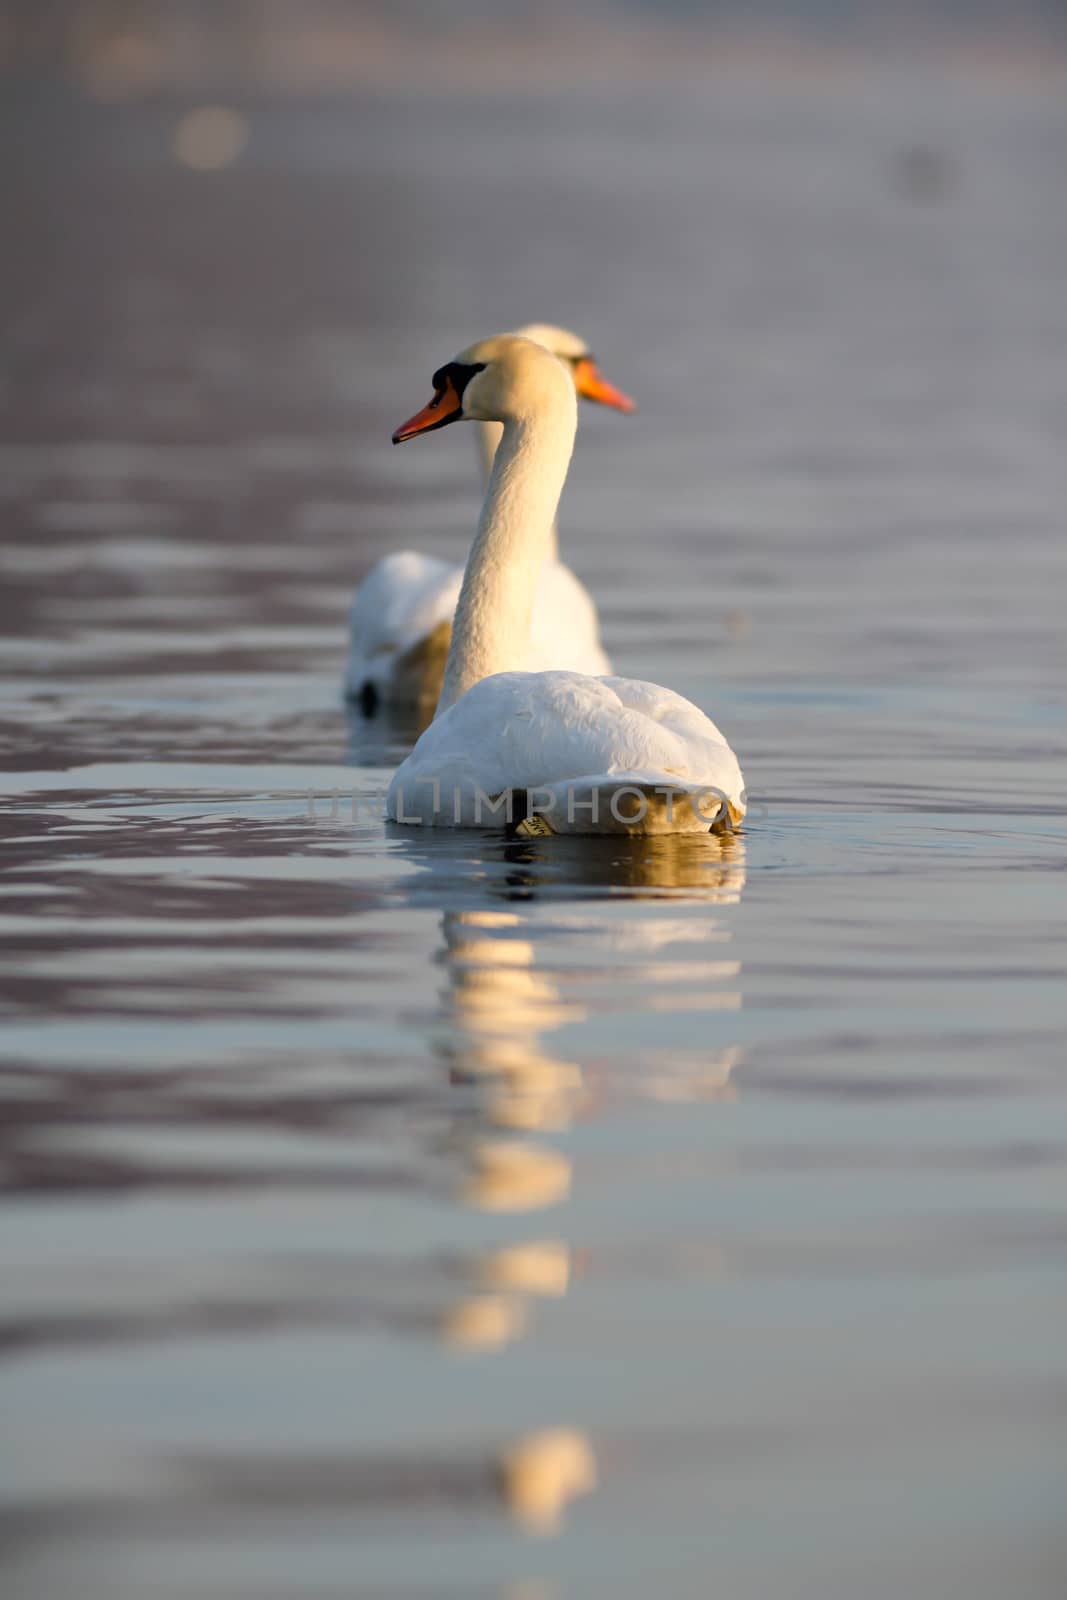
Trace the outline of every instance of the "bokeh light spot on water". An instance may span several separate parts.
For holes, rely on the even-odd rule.
[[[245,150],[249,137],[249,120],[241,113],[228,107],[207,105],[197,107],[185,113],[176,124],[172,145],[175,158],[179,164],[203,172],[219,170],[234,163]]]
[[[596,1459],[589,1439],[581,1431],[566,1427],[553,1427],[539,1430],[521,1438],[501,1454],[500,1473],[504,1497],[512,1513],[528,1533],[551,1535],[558,1529],[563,1512],[570,1501],[595,1489],[597,1481]]]

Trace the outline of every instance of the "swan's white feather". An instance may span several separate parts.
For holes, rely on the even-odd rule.
[[[611,673],[611,664],[600,643],[596,607],[588,591],[569,567],[557,560],[549,559],[544,563],[537,581],[526,660],[526,671],[557,669],[596,676]]]
[[[431,723],[393,777],[386,807],[392,820],[449,826],[501,827],[505,817],[485,806],[485,798],[509,792],[551,790],[555,800],[546,817],[553,831],[581,832],[706,830],[718,807],[704,799],[696,812],[688,806],[650,807],[634,831],[610,810],[611,797],[632,786],[649,792],[663,787],[695,797],[720,796],[736,821],[745,813],[744,782],[737,759],[717,727],[700,709],[670,689],[642,681],[558,671],[500,673],[480,681]],[[596,820],[588,808],[594,791],[599,801]]]

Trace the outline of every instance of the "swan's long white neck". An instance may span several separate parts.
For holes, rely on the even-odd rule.
[[[476,534],[469,555],[453,623],[451,643],[438,708],[438,715],[481,679],[499,672],[524,668],[536,585],[552,538],[556,511],[572,453],[577,419],[576,403],[571,389],[571,403],[540,408],[535,414],[509,420],[502,429]]]
[[[495,421],[480,421],[476,424],[479,450],[483,471],[483,480],[487,485],[490,478],[494,461],[503,433],[503,424]],[[548,541],[545,548],[545,559],[558,560],[559,554],[558,529],[555,517],[553,518]]]

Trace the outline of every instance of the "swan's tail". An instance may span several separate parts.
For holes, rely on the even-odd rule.
[[[397,656],[394,669],[394,698],[403,704],[422,705],[435,705],[439,697],[451,641],[452,625],[449,619],[441,621],[413,645]]]
[[[744,803],[711,785],[697,787],[639,778],[609,777],[578,780],[536,789],[513,791],[508,836],[532,837],[556,834],[615,834],[638,835],[712,831],[732,833],[744,815]]]
[[[346,670],[346,695],[349,700],[359,705],[365,717],[373,717],[383,704],[396,708],[433,709],[439,697],[451,639],[451,622],[445,619],[402,651],[389,644],[380,646],[370,658],[357,657],[354,652]]]

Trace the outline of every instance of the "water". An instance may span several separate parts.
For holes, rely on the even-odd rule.
[[[0,1489],[8,1596],[504,1596],[1028,1596],[1060,1595],[1064,1571],[1064,628],[1067,378],[1067,123],[1052,87],[865,77],[792,84],[750,75],[678,92],[600,87],[506,103],[484,94],[245,106],[252,137],[243,163],[208,177],[169,164],[173,109],[14,103],[7,112],[4,301],[13,318],[4,390],[4,826],[3,1455]],[[473,443],[456,431],[392,452],[388,432],[428,397],[428,374],[471,338],[537,316],[575,325],[643,408],[633,421],[586,411],[562,519],[565,548],[595,594],[618,668],[676,686],[713,712],[741,755],[754,805],[742,836],[629,845],[425,835],[380,821],[385,786],[411,730],[348,718],[338,700],[347,596],[370,560],[401,542],[459,557],[474,514]]]

